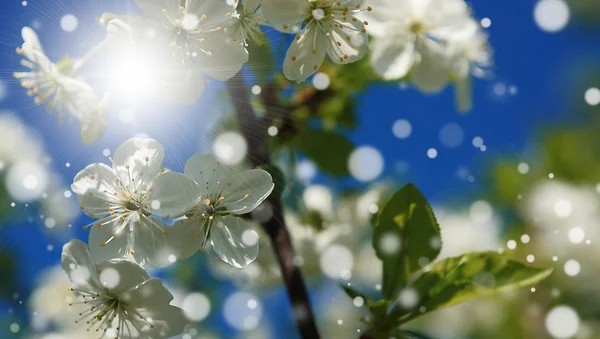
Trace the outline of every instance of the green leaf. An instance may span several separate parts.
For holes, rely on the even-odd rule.
[[[296,140],[295,145],[299,149],[324,172],[333,176],[344,176],[349,174],[347,166],[347,162],[350,155],[354,148],[353,144],[342,135],[327,131],[307,129],[301,132]]]
[[[534,284],[548,277],[552,273],[552,268],[545,269],[532,267],[494,252],[485,252],[481,253],[471,253],[456,257],[443,260],[433,265],[429,271],[423,273],[411,287],[417,290],[421,298],[419,305],[423,307],[429,312],[454,305],[474,298],[492,295],[501,292],[512,290]],[[406,317],[402,323],[414,318],[424,313],[415,311],[410,317]],[[395,311],[393,316],[400,317],[402,313]]]
[[[395,194],[383,208],[376,221],[373,238],[373,246],[377,255],[383,261],[383,296],[387,299],[395,299],[396,294],[411,275],[419,270],[423,261],[427,264],[435,259],[440,251],[441,240],[440,229],[433,212],[425,198],[413,184],[408,184]]]

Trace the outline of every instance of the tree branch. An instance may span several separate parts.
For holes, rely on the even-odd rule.
[[[293,263],[295,255],[289,233],[286,228],[282,212],[282,205],[279,197],[269,200],[271,207],[271,219],[261,224],[270,239],[278,261],[291,303],[296,322],[302,338],[307,339],[320,339],[317,329],[305,284],[300,269]],[[266,141],[267,126],[262,119],[258,118],[255,114],[242,75],[239,73],[226,82],[228,91],[235,109],[240,131],[244,136],[248,144],[248,151],[247,158],[254,167],[271,163]],[[276,103],[265,100],[268,108]]]

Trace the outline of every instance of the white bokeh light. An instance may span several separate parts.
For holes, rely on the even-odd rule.
[[[323,215],[328,216],[333,213],[333,196],[331,192],[328,187],[321,185],[310,185],[304,190],[303,195],[303,201],[307,209],[319,212]]]
[[[579,274],[581,270],[581,267],[578,261],[572,259],[565,261],[564,268],[564,272],[569,276],[575,276]]]
[[[517,247],[517,243],[516,241],[511,239],[507,243],[507,248],[511,250],[513,250]]]
[[[262,306],[258,299],[252,294],[245,292],[235,292],[226,298],[223,308],[223,315],[228,325],[235,329],[242,331],[247,331],[255,329],[259,324],[262,314]]]
[[[351,154],[348,161],[349,170],[352,176],[357,180],[365,182],[374,180],[383,172],[384,164],[384,159],[380,152],[376,148],[369,146],[362,146],[355,149]]]
[[[545,325],[546,329],[551,336],[557,339],[565,339],[570,338],[576,335],[579,329],[580,323],[579,317],[576,311],[571,308],[571,307],[563,305],[559,305],[550,310],[546,316],[545,321]]]
[[[411,135],[412,131],[412,127],[411,123],[407,120],[402,119],[394,122],[392,129],[393,134],[399,139],[405,139],[409,137]]]
[[[115,288],[119,283],[121,279],[119,272],[115,269],[110,267],[107,267],[100,272],[99,278],[102,285],[103,286],[109,289]]]
[[[528,164],[524,162],[522,162],[518,165],[517,169],[520,174],[526,174],[529,172],[529,168],[530,169]]]
[[[392,232],[387,232],[380,237],[378,245],[379,249],[388,255],[391,255],[399,252],[401,246],[401,242],[399,236]]]
[[[25,202],[32,201],[38,199],[45,190],[48,184],[48,173],[44,167],[34,162],[21,162],[11,167],[6,177],[6,187],[9,193],[14,199]]]
[[[307,160],[303,160],[299,162],[298,163],[296,167],[296,176],[300,179],[306,181],[310,181],[316,176],[317,172],[317,167],[311,161]]]
[[[585,234],[584,230],[580,227],[574,227],[569,230],[568,237],[570,242],[575,244],[579,244],[580,243],[584,240],[585,236]]]
[[[535,5],[534,12],[534,19],[539,28],[547,32],[557,32],[563,29],[568,23],[570,15],[569,7],[565,1],[561,0],[541,0]]]
[[[572,212],[572,205],[570,201],[565,199],[558,199],[554,205],[554,211],[558,216],[562,218],[566,218],[570,216]]]
[[[318,90],[324,90],[328,88],[330,84],[330,79],[329,77],[326,73],[320,72],[313,77],[313,86]]]
[[[594,87],[586,90],[584,97],[587,104],[593,106],[600,104],[600,89]],[[2,98],[1,91],[1,85],[0,88],[0,99]]]
[[[439,139],[442,145],[447,148],[455,148],[461,146],[463,142],[464,138],[464,130],[459,124],[455,123],[448,123],[443,126],[440,130],[439,135]]]
[[[219,160],[228,165],[234,165],[240,163],[245,157],[247,153],[247,143],[245,138],[239,133],[230,131],[231,132],[225,132],[221,134],[214,140],[213,147],[213,151],[215,155]]]
[[[473,222],[480,223],[487,223],[491,221],[493,216],[493,211],[492,207],[488,202],[483,200],[479,200],[472,203],[469,209],[469,214]]]
[[[434,148],[430,148],[427,150],[427,154],[428,158],[433,159],[437,157],[438,153],[438,151]]]
[[[337,244],[333,244],[324,250],[320,258],[320,267],[324,274],[333,279],[340,279],[345,271],[351,271],[354,263],[354,259],[351,251],[345,246]]]
[[[184,313],[189,320],[196,322],[200,321],[206,318],[210,312],[211,305],[210,304],[210,300],[202,293],[195,292],[187,295],[183,300],[181,307],[183,309]]]
[[[62,17],[60,21],[60,25],[63,30],[67,32],[72,32],[76,30],[78,26],[78,21],[77,17],[72,14],[67,14]]]
[[[410,309],[418,305],[419,299],[419,295],[417,291],[415,289],[411,288],[405,288],[399,292],[398,301],[401,306],[405,309]]]

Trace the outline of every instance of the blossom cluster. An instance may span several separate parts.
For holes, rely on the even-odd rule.
[[[54,63],[47,57],[34,30],[26,26],[22,31],[24,43],[16,51],[23,56],[22,65],[28,69],[14,74],[37,104],[46,104],[48,109],[57,113],[60,121],[64,115],[79,122],[81,139],[88,145],[101,137],[106,127],[105,117],[110,96],[126,87],[137,87],[146,94],[163,101],[186,105],[193,104],[201,95],[209,78],[224,81],[238,73],[249,59],[248,44],[261,44],[267,39],[260,26],[269,27],[281,32],[295,35],[286,53],[283,63],[283,74],[291,81],[304,82],[319,70],[327,55],[332,63],[345,64],[363,59],[371,48],[370,62],[374,71],[386,81],[408,80],[423,92],[438,92],[450,81],[455,81],[458,110],[466,111],[471,107],[471,76],[484,77],[493,64],[486,36],[478,22],[473,19],[468,4],[461,0],[191,0],[135,0],[141,15],[104,13],[97,21],[107,30],[106,38],[79,60],[66,57]],[[101,98],[79,73],[86,62],[99,51],[107,51],[117,60],[132,60],[128,67],[142,63],[145,81],[125,81],[117,78]]]
[[[183,332],[186,322],[180,309],[169,304],[173,298],[158,279],[148,277],[145,267],[164,267],[180,259],[189,257],[209,244],[221,260],[237,268],[244,268],[257,258],[259,247],[258,236],[240,216],[251,212],[263,202],[275,188],[272,178],[268,172],[258,169],[237,172],[216,160],[211,154],[196,154],[187,161],[183,174],[161,168],[164,155],[163,147],[153,139],[133,138],[122,144],[111,159],[112,166],[99,163],[89,165],[75,176],[71,188],[78,198],[81,210],[96,220],[82,228],[89,231],[89,246],[78,240],[72,240],[63,247],[62,265],[72,284],[80,303],[90,306],[81,315],[81,320],[89,324],[89,330],[110,332],[109,337],[131,337],[166,338]],[[176,219],[175,225],[169,225],[165,219]]]

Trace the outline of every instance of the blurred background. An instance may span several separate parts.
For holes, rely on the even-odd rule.
[[[325,65],[315,79],[286,92],[290,85],[274,70],[248,71],[247,83],[258,111],[274,122],[267,136],[288,183],[284,195],[287,221],[308,286],[323,338],[351,338],[360,336],[362,311],[336,285],[346,281],[365,290],[380,290],[380,266],[371,247],[370,218],[395,190],[410,181],[417,185],[434,206],[444,238],[443,258],[470,251],[503,249],[534,265],[554,267],[554,275],[533,288],[473,301],[426,316],[407,326],[435,338],[599,338],[600,329],[600,291],[598,284],[600,240],[600,3],[596,0],[509,0],[505,1],[473,1],[470,5],[489,35],[495,58],[494,77],[475,82],[473,111],[465,115],[455,109],[452,89],[428,96],[403,83],[385,83],[371,79],[367,62],[348,65],[341,74],[337,66]],[[107,133],[97,142],[87,147],[79,139],[77,125],[48,113],[34,104],[11,74],[21,68],[15,48],[21,45],[20,29],[26,25],[36,30],[47,54],[55,61],[66,55],[79,57],[105,37],[105,31],[95,21],[104,12],[129,13],[137,10],[126,0],[2,0],[0,8],[0,338],[98,338],[76,326],[66,304],[68,282],[59,267],[62,245],[71,238],[88,239],[81,227],[91,220],[81,213],[69,185],[77,172],[92,162],[105,162],[120,143],[134,136],[152,136],[166,148],[165,167],[181,171],[187,157],[197,152],[224,152],[233,158],[245,156],[233,112],[222,83],[213,81],[195,106],[173,106],[123,92],[109,109]],[[192,322],[181,338],[297,338],[294,320],[267,237],[262,235],[260,257],[245,270],[232,269],[207,250],[166,269],[149,272],[162,278]],[[284,116],[260,110],[262,96],[275,92],[290,115]],[[281,62],[289,38],[267,31],[272,40],[274,65]],[[102,77],[101,58],[86,67],[91,82]]]

